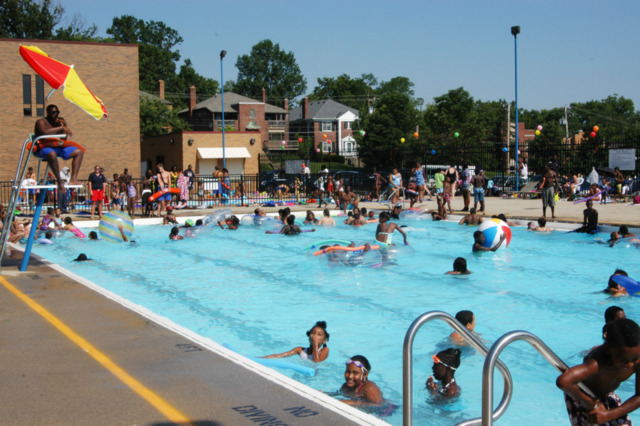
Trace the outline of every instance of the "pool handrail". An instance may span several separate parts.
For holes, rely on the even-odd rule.
[[[493,371],[497,362],[499,362],[498,358],[503,349],[511,343],[518,340],[523,340],[530,344],[554,367],[560,372],[566,371],[569,367],[541,340],[536,336],[529,332],[521,330],[514,330],[503,335],[494,343],[485,359],[483,370],[482,403],[482,426],[488,426],[493,424],[493,417],[490,415],[493,403]],[[590,396],[595,397],[592,391],[582,383],[577,383],[581,390]]]
[[[442,320],[453,328],[467,342],[480,353],[486,356],[490,351],[477,337],[451,315],[442,311],[429,311],[416,318],[407,331],[403,346],[403,426],[412,426],[412,368],[413,342],[418,330],[427,322],[436,319]],[[493,414],[493,418],[497,419],[504,414],[512,396],[513,383],[511,375],[506,366],[499,360],[495,360],[494,365],[497,363],[499,369],[502,374],[504,381],[504,387],[502,399]],[[475,418],[458,423],[457,426],[464,426],[479,425],[483,418]]]

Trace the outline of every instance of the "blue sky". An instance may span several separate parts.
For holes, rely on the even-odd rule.
[[[300,68],[307,80],[307,92],[311,93],[319,77],[335,77],[344,73],[356,78],[365,73],[372,73],[380,82],[399,76],[408,77],[415,85],[415,96],[423,98],[426,103],[454,88],[463,87],[477,100],[514,100],[514,42],[510,27],[519,24],[522,33],[518,36],[518,106],[527,109],[547,109],[590,100],[598,100],[617,94],[633,100],[636,110],[640,109],[640,57],[637,46],[640,39],[640,2],[628,0],[610,2],[590,0],[432,1],[326,0],[321,2],[273,0],[245,0],[241,1],[197,0],[168,1],[164,0],[112,0],[106,1],[60,0],[69,16],[79,13],[103,35],[115,16],[130,14],[140,19],[161,21],[178,31],[185,41],[178,47],[183,58],[190,58],[197,72],[220,81],[219,51],[227,50],[224,66],[224,79],[236,79],[235,63],[239,55],[248,54],[254,44],[268,38],[285,50],[293,52]]]

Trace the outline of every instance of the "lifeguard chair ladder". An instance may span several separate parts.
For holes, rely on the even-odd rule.
[[[32,134],[24,141],[20,155],[19,162],[14,180],[11,189],[11,193],[7,209],[7,215],[0,236],[0,260],[3,258],[12,222],[15,214],[15,210],[21,190],[25,188],[22,185],[27,168],[33,152],[41,139],[50,138],[58,138],[63,139],[67,137],[63,134],[36,136]],[[36,233],[43,204],[46,197],[47,190],[52,189],[56,189],[58,185],[36,185],[27,187],[30,189],[41,189],[37,199],[30,232],[25,249],[20,271],[26,271]],[[67,185],[67,188],[81,188],[83,185]],[[31,149],[26,148],[31,142]],[[46,176],[48,168],[44,171]],[[0,272],[2,266],[0,261]]]

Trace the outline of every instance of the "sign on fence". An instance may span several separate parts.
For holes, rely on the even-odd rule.
[[[619,167],[620,170],[629,171],[634,171],[636,163],[636,149],[609,149],[609,167],[612,168]]]

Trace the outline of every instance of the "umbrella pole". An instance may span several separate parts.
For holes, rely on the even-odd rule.
[[[51,95],[55,92],[56,89],[52,89],[48,94],[46,97],[47,101],[49,99]]]

